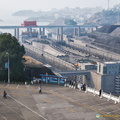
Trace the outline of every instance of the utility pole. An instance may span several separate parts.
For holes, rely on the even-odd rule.
[[[110,0],[108,0],[108,11],[109,9],[109,4]]]
[[[6,53],[8,56],[8,83],[10,83],[10,66],[9,53],[7,51]]]

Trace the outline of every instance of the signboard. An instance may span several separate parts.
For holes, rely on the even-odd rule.
[[[40,74],[42,82],[46,82],[47,79],[48,83],[56,83],[57,85],[58,81],[59,80],[60,80],[60,84],[64,84],[66,79],[67,78],[62,76],[48,75]]]
[[[8,62],[5,63],[5,68],[8,68]]]

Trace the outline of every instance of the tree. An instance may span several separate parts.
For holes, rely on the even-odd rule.
[[[17,39],[15,37],[8,33],[2,33],[4,34],[0,34],[0,80],[6,80],[7,82],[7,72],[8,72],[6,68],[5,70],[5,62],[9,61],[8,60],[8,55],[5,53],[9,53],[10,67],[10,77],[11,81],[17,82],[18,81],[23,81],[24,79],[24,71],[23,58],[22,58],[25,53],[25,51],[24,46],[20,46],[20,44],[19,44]]]
[[[77,21],[76,23],[73,19],[65,19],[64,24],[67,25],[77,25]]]

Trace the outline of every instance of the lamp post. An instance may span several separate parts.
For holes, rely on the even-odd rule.
[[[10,64],[9,57],[9,53],[7,51],[6,53],[8,56],[8,83],[10,83],[10,67],[9,62]]]
[[[75,74],[75,88],[77,88],[77,76]],[[75,65],[74,63],[75,69],[76,72],[78,67],[78,66],[77,62]]]

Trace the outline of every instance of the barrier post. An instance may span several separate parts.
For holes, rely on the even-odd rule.
[[[86,88],[85,93],[89,92],[88,91],[88,88],[86,84]]]
[[[67,87],[67,82],[65,78],[65,82],[64,86]]]
[[[109,97],[107,101],[109,101],[111,98],[111,92],[109,96]]]
[[[95,91],[95,87],[93,92],[94,96],[96,96]]]
[[[104,97],[103,96],[103,91],[102,89],[100,98]]]
[[[115,100],[114,103],[117,104],[117,100]]]
[[[118,103],[120,103],[120,95],[119,97],[118,100],[119,98]]]

